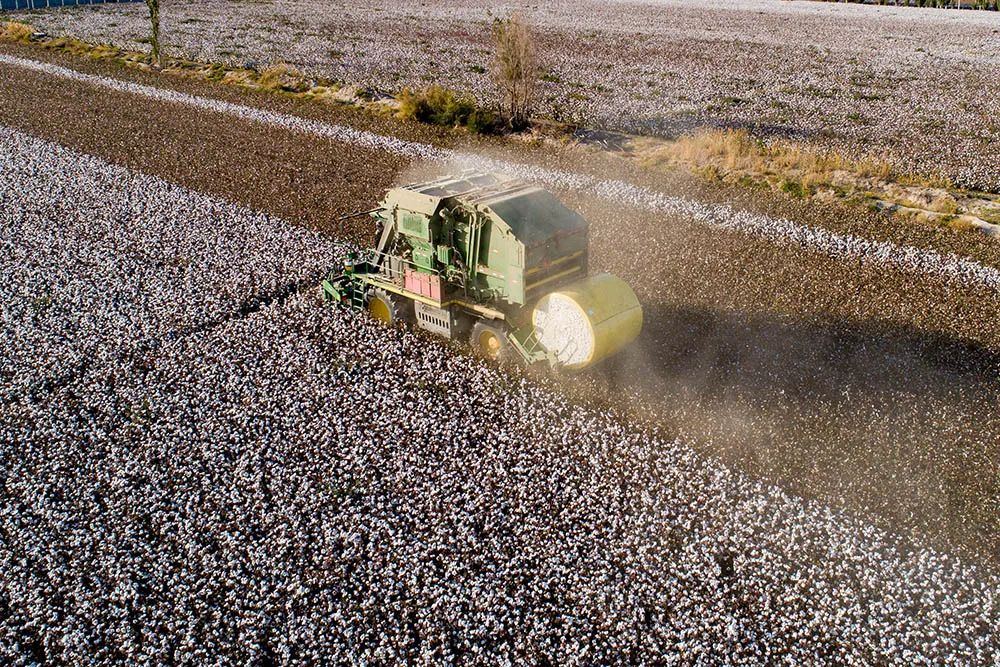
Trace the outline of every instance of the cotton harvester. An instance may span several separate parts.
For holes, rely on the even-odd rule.
[[[333,272],[322,284],[325,297],[355,309],[363,309],[388,324],[407,322],[449,339],[467,338],[474,348],[493,359],[519,358],[528,363],[546,361],[555,368],[582,369],[619,351],[637,337],[642,325],[642,308],[629,285],[607,273],[588,277],[588,222],[544,190],[517,181],[481,173],[466,173],[430,182],[390,189],[379,208],[368,212],[380,227],[377,247],[350,258],[342,270]]]

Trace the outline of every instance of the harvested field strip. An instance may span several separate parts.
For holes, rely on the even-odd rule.
[[[0,64],[21,67],[102,87],[164,101],[208,110],[374,150],[382,150],[414,159],[451,162],[508,173],[552,187],[587,191],[610,201],[666,215],[680,215],[720,229],[753,235],[779,243],[786,243],[839,258],[853,259],[996,290],[1000,289],[1000,270],[961,257],[848,235],[840,235],[824,229],[800,225],[790,220],[773,218],[720,205],[710,205],[670,195],[620,180],[607,180],[588,175],[504,161],[491,160],[429,145],[242,105],[177,92],[171,90],[87,74],[53,64],[0,54]]]
[[[700,459],[685,443],[655,438],[599,412],[414,336],[295,296],[207,330],[166,338],[147,357],[100,359],[49,395],[11,399],[0,416],[0,586],[0,659],[6,662],[378,663],[461,662],[613,663],[625,654],[641,661],[749,665],[791,663],[987,664],[997,656],[1000,584],[993,574]],[[159,228],[164,211],[185,211],[185,234],[194,234],[191,263],[205,266],[177,306],[199,313],[230,270],[250,274],[259,258],[253,252],[235,253],[229,266],[215,266],[216,249],[229,246],[230,227],[218,225],[218,212],[247,235],[267,234],[270,255],[293,258],[315,240],[288,224],[5,130],[0,143],[4,163],[30,163],[41,183],[57,189],[66,180],[84,200],[49,201],[26,223],[16,191],[5,191],[0,229],[50,229],[44,220],[100,204],[116,214],[99,220],[94,234],[69,224],[82,249],[122,237],[122,265],[135,266],[126,249],[136,243],[153,256],[179,240]],[[59,250],[39,261],[39,271],[75,269],[73,254]],[[31,252],[50,239],[19,236],[13,245]],[[0,264],[0,284],[21,285],[22,278]],[[96,301],[62,314],[69,321]]]
[[[323,137],[331,140],[372,149],[386,151],[411,158],[437,161],[452,158],[452,152],[419,142],[407,141],[339,125],[332,125],[286,114],[277,113],[258,108],[186,94],[168,89],[139,84],[106,77],[92,75],[49,63],[0,54],[0,64],[24,68],[101,87],[155,99],[160,101],[203,109],[285,129]]]

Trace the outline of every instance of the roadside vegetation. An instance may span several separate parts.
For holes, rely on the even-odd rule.
[[[419,91],[404,89],[400,95],[398,116],[405,120],[412,120],[447,127],[463,127],[475,134],[490,134],[500,132],[504,127],[498,115],[486,109],[479,107],[471,96],[461,94],[438,85],[434,85]]]
[[[450,127],[463,127],[475,133],[490,134],[507,130],[519,132],[530,129],[540,72],[537,61],[535,41],[528,24],[520,14],[515,13],[506,19],[495,18],[492,25],[493,47],[493,60],[491,77],[499,92],[500,108],[498,112],[482,107],[473,96],[456,92],[437,84],[418,90],[404,89],[399,98],[399,116],[404,119]]]
[[[628,153],[648,169],[685,168],[706,178],[756,187],[767,187],[797,198],[814,198],[818,200],[840,200],[886,211],[905,219],[944,225],[957,230],[977,229],[995,235],[1000,229],[1000,200],[994,195],[969,191],[958,187],[944,175],[902,172],[886,160],[851,158],[832,150],[784,140],[765,142],[743,129],[708,129],[685,135],[673,141],[651,138],[632,138]]]

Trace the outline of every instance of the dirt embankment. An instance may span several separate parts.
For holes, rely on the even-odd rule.
[[[560,385],[573,396],[647,420],[671,434],[686,434],[701,451],[810,497],[874,516],[883,524],[988,560],[1000,552],[1000,523],[995,498],[1000,496],[1000,424],[995,416],[1000,335],[995,324],[998,295],[863,263],[854,263],[610,205],[584,193],[560,193],[592,221],[593,269],[614,271],[635,286],[646,309],[646,331],[633,350],[601,368]],[[364,218],[337,222],[339,216],[369,207],[391,184],[435,169],[381,151],[367,150],[208,112],[106,90],[0,65],[0,123],[365,245],[373,232]],[[936,230],[901,231],[875,215],[856,216],[848,209],[797,202],[732,185],[713,187],[680,174],[650,175],[601,153],[583,161],[579,149],[556,152],[492,140],[476,140],[340,107],[247,92],[206,82],[168,79],[102,62],[80,62],[27,47],[2,45],[0,51],[35,58],[43,57],[82,69],[351,126],[473,152],[630,179],[663,190],[853,233],[961,254],[1000,266],[997,250],[989,241]]]

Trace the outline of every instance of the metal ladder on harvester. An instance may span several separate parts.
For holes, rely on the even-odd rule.
[[[367,286],[363,290],[355,287],[350,290],[350,296],[349,298],[350,308],[355,311],[360,311],[364,310],[366,306]]]

